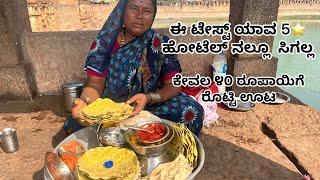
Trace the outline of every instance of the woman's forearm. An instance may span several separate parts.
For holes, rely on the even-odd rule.
[[[81,94],[80,98],[85,101],[88,103],[86,104],[88,104],[94,101],[100,97],[101,97],[105,86],[105,78],[93,77],[88,77],[88,81],[86,85]]]
[[[157,94],[158,92],[161,98],[161,102],[164,102],[178,95],[180,91],[180,88],[176,87],[173,86],[171,81],[167,81],[162,88],[157,91]]]

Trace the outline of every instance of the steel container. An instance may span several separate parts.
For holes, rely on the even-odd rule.
[[[64,96],[65,102],[66,111],[71,112],[73,103],[75,99],[80,97],[81,94],[84,87],[83,88],[83,83],[79,81],[70,81],[72,82],[68,82],[64,84],[63,84],[62,88]]]

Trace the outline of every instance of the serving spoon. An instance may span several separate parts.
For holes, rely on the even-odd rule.
[[[133,126],[128,125],[124,125],[124,127],[130,129],[137,130],[149,133],[152,133],[152,131],[148,130]]]

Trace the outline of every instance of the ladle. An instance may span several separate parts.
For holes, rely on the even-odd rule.
[[[127,125],[126,125],[123,127],[130,129],[137,130],[149,133],[153,133],[149,130],[148,130],[141,128],[133,126]]]

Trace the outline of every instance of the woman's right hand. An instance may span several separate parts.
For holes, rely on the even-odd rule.
[[[72,116],[72,117],[78,121],[79,123],[80,121],[78,120],[83,119],[84,119],[84,118],[79,111],[83,108],[87,106],[87,103],[81,99],[77,98],[76,98],[73,104],[72,111],[71,110]]]

